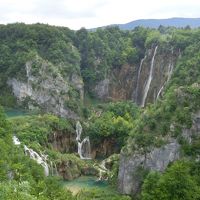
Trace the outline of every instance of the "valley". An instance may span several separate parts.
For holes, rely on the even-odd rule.
[[[0,199],[39,200],[55,199],[62,200],[87,200],[91,199],[132,200],[161,200],[182,199],[182,194],[187,200],[200,198],[199,150],[200,144],[200,29],[161,27],[157,29],[137,27],[132,30],[121,30],[117,27],[111,27],[99,28],[94,31],[89,31],[84,28],[74,31],[64,27],[59,27],[42,24],[27,25],[22,23],[0,25],[0,175]]]

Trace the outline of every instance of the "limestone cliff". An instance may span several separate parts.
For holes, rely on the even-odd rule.
[[[178,139],[173,138],[169,138],[166,140],[166,144],[159,148],[152,148],[151,151],[145,154],[141,153],[139,149],[132,152],[128,154],[124,152],[121,153],[120,160],[120,164],[118,178],[118,188],[121,193],[125,194],[129,194],[133,195],[139,192],[141,188],[141,183],[142,181],[139,173],[139,169],[143,169],[148,171],[150,170],[162,172],[165,170],[170,163],[180,158],[181,158],[181,146],[178,141]],[[200,112],[193,115],[193,124],[190,129],[184,128],[181,135],[184,138],[190,143],[191,143],[194,136],[200,135]],[[171,125],[171,131],[173,131],[173,127]]]
[[[46,112],[50,112],[63,117],[74,118],[78,118],[76,111],[69,106],[72,101],[77,103],[82,101],[83,97],[83,82],[81,76],[76,72],[69,73],[64,75],[61,72],[63,66],[55,66],[49,62],[37,56],[30,61],[27,61],[25,67],[26,77],[22,79],[15,77],[9,79],[7,83],[12,87],[13,93],[18,100],[18,104],[23,103],[30,109],[40,108]],[[76,93],[77,97],[75,99],[72,93]]]
[[[113,68],[109,73],[107,78],[99,82],[94,86],[93,90],[97,97],[101,99],[115,100],[132,100],[138,104],[138,105],[143,106],[147,103],[153,103],[162,93],[173,72],[173,69],[179,55],[179,52],[173,50],[173,47],[164,48],[159,46],[154,46],[151,48],[146,50],[144,58],[140,62],[139,64],[132,64],[134,65],[126,64],[118,68]]]

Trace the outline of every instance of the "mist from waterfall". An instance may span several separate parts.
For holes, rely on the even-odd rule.
[[[144,93],[142,100],[141,106],[144,107],[145,105],[146,100],[149,90],[153,76],[153,74],[154,62],[157,51],[158,46],[156,46],[154,50],[154,52],[151,62],[150,71],[149,76],[147,82],[145,86]]]
[[[79,121],[76,124],[76,139],[78,146],[78,153],[81,159],[91,159],[91,148],[89,136],[85,137],[81,142],[82,127]]]

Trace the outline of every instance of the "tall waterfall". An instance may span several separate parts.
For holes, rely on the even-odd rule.
[[[77,133],[76,139],[78,146],[78,153],[81,159],[91,159],[91,150],[90,141],[88,136],[86,137],[81,141],[82,126],[81,125],[79,121],[76,124],[76,135]]]
[[[24,150],[26,155],[29,155],[30,158],[34,160],[40,165],[44,168],[44,172],[47,177],[49,174],[49,168],[47,162],[47,155],[42,154],[40,155],[32,149],[27,147],[28,146],[24,145]],[[13,136],[13,141],[14,145],[20,145],[21,143],[17,137],[15,136]]]
[[[152,77],[153,73],[154,62],[157,51],[158,46],[156,46],[154,52],[151,62],[150,71],[149,76],[147,82],[145,86],[144,92],[142,100],[142,102],[141,106],[144,107],[146,100],[147,96],[150,86],[153,76]]]
[[[137,103],[138,98],[138,94],[139,84],[140,76],[142,68],[143,63],[146,58],[146,56],[141,60],[140,64],[137,77],[136,88],[136,96],[135,99]]]
[[[158,92],[156,99],[157,100],[162,92],[165,86],[169,81],[172,75],[173,71],[173,63],[170,62],[168,67],[167,78],[166,83],[165,81],[163,85]]]

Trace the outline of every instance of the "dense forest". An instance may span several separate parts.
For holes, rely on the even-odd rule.
[[[199,160],[200,142],[200,29],[165,27],[161,26],[157,29],[137,27],[129,31],[121,30],[117,27],[100,28],[94,31],[89,31],[83,28],[77,31],[73,31],[67,28],[38,24],[28,25],[17,23],[16,24],[0,25],[0,168],[0,199],[37,199],[41,200],[52,199],[64,200],[108,199],[114,200],[121,199],[157,200],[200,199],[200,164]],[[107,188],[91,188],[80,190],[75,193],[63,184],[83,176],[93,176],[98,181],[106,182]],[[10,118],[8,110],[22,110],[24,113]],[[44,174],[44,167],[49,172]]]

